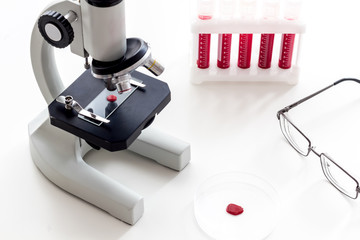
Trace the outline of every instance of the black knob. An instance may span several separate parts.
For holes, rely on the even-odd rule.
[[[58,48],[64,48],[68,46],[73,41],[74,37],[74,32],[72,27],[69,21],[61,14],[57,12],[53,11],[47,11],[39,18],[38,23],[38,27],[41,34],[46,41],[51,45]]]

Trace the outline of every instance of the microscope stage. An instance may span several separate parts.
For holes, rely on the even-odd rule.
[[[127,149],[131,144],[140,134],[143,129],[150,125],[154,118],[170,101],[170,90],[166,83],[136,71],[131,74],[134,80],[142,81],[147,86],[144,88],[139,88],[130,93],[124,93],[120,95],[116,91],[112,94],[121,98],[127,94],[130,94],[113,113],[108,118],[111,122],[98,125],[80,118],[75,110],[66,110],[63,104],[55,100],[48,106],[51,124],[79,137],[85,140],[93,146],[101,147],[110,151],[115,151]],[[103,95],[99,94],[105,89],[104,81],[94,78],[91,74],[90,70],[87,70],[65,90],[59,95],[64,96],[70,95],[83,107],[87,110],[87,106],[96,98]],[[104,112],[107,105],[104,104]],[[111,100],[108,104],[111,105]]]

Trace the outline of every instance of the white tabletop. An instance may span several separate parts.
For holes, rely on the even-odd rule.
[[[133,226],[117,220],[103,211],[65,192],[47,180],[35,166],[30,155],[27,128],[27,124],[46,107],[33,75],[30,58],[30,38],[33,25],[44,7],[50,3],[46,0],[30,1],[9,1],[1,3],[0,30],[1,101],[3,109],[0,128],[3,138],[0,155],[1,162],[0,173],[0,239],[209,239],[198,226],[193,211],[194,195],[198,186],[209,177],[221,172],[238,171],[253,173],[267,180],[278,192],[281,202],[281,216],[276,228],[267,239],[358,239],[360,234],[360,200],[348,200],[326,181],[321,169],[318,157],[312,154],[305,158],[296,153],[287,143],[282,136],[276,116],[276,112],[287,105],[343,77],[359,77],[360,55],[360,2],[355,0],[331,1],[307,1],[304,7],[307,28],[302,49],[300,82],[296,85],[251,83],[214,83],[199,85],[191,84],[189,78],[189,59],[191,42],[189,9],[190,1],[167,1],[163,0],[143,1],[126,1],[127,36],[140,37],[151,43],[153,55],[167,68],[160,78],[168,83],[172,92],[172,100],[156,119],[152,126],[191,143],[191,162],[182,172],[176,172],[127,151],[112,153],[101,150],[88,155],[87,160],[89,164],[144,196],[145,210],[143,217]],[[360,114],[360,87],[355,83],[344,83],[290,113],[291,117],[309,137],[319,152],[329,152],[339,163],[356,176],[360,176],[359,126]],[[70,84],[83,70],[83,60],[66,50],[56,50],[60,72]]]

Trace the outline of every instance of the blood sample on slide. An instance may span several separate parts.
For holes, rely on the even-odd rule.
[[[198,55],[197,64],[198,68],[205,69],[209,67],[210,63],[210,52],[211,38],[211,34],[207,33],[201,33],[199,34],[198,45]],[[198,16],[200,20],[204,21],[212,19],[213,14],[214,10],[214,0],[198,0]]]
[[[278,66],[283,69],[287,69],[291,68],[293,52],[294,48],[295,36],[295,34],[291,33],[287,33],[282,35],[282,38],[280,52]],[[284,7],[284,16],[286,20],[293,21],[298,19],[300,15],[301,8],[302,2],[299,0],[289,0],[285,2]]]
[[[259,57],[258,65],[260,68],[267,69],[271,67],[271,64],[273,48],[274,38],[275,34],[271,33],[262,33],[261,36],[260,44]],[[263,4],[263,17],[268,20],[273,20],[277,18],[279,13],[279,1],[277,0],[265,0]]]
[[[232,34],[230,33],[223,33],[218,35],[218,51],[217,66],[220,68],[225,69],[230,67],[231,47],[232,38]],[[236,5],[234,0],[220,0],[219,3],[220,17],[223,19],[228,19],[226,20],[232,19]]]
[[[241,68],[245,69],[250,67],[251,63],[252,46],[253,34],[249,33],[244,33],[239,35],[239,45],[238,58],[238,62],[237,64],[239,68]],[[239,3],[239,14],[242,19],[251,21],[255,19],[257,1],[255,0],[240,0]]]

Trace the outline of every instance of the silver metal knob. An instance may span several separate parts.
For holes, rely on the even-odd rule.
[[[70,110],[72,109],[73,101],[73,97],[68,95],[64,98],[65,109]]]

